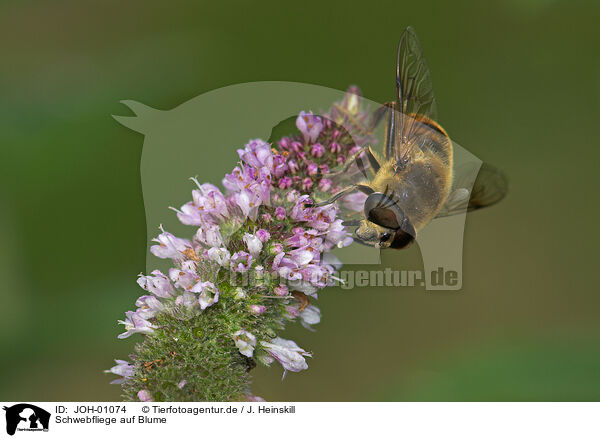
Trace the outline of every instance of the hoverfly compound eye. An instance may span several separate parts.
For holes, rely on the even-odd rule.
[[[367,197],[364,206],[364,212],[366,219],[378,225],[391,230],[399,229],[405,218],[404,213],[398,204],[391,197],[379,192],[375,192]]]

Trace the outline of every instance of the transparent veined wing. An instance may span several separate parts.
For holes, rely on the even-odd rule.
[[[421,46],[415,31],[412,27],[408,27],[403,33],[398,46],[396,72],[396,98],[394,104],[387,104],[388,111],[385,154],[387,158],[394,158],[400,167],[410,159],[414,144],[413,140],[418,130],[418,125],[428,120],[437,121],[437,109],[430,72],[425,60]]]
[[[472,166],[466,165],[456,170],[452,189],[445,204],[435,217],[444,217],[472,211],[489,206],[494,205],[505,197],[508,191],[508,181],[504,173],[497,168],[487,163],[483,163],[475,177]]]

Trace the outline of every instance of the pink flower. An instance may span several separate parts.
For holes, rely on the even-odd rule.
[[[252,262],[253,257],[248,253],[244,251],[238,251],[231,256],[230,262],[232,271],[237,272],[245,272],[249,269]]]
[[[298,266],[295,262],[288,257],[285,257],[286,253],[283,252],[277,255],[276,255],[273,261],[272,268],[277,273],[282,277],[290,281],[299,280],[302,278],[301,274],[297,272]]]
[[[310,153],[313,157],[317,157],[319,158],[323,156],[325,152],[325,148],[319,143],[315,143],[310,149]]]
[[[314,331],[312,325],[319,323],[321,318],[321,314],[320,309],[312,305],[308,305],[305,309],[300,312],[301,323],[303,327],[309,330]]]
[[[193,201],[187,203],[182,206],[180,210],[170,207],[172,209],[177,212],[177,216],[182,223],[188,225],[203,225],[221,217],[226,217],[228,213],[224,201],[225,200],[219,189],[215,186],[211,184],[201,184],[194,178],[190,178],[198,185],[198,190],[192,190]]]
[[[285,307],[287,315],[286,316],[290,319],[294,319],[299,316],[299,311],[298,306],[287,306]]]
[[[312,111],[307,113],[307,112],[302,111],[298,117],[296,121],[296,125],[298,129],[302,134],[306,142],[313,142],[316,140],[323,128],[323,125],[320,117],[313,115]]]
[[[263,245],[261,239],[257,236],[249,233],[245,233],[242,240],[246,243],[248,250],[252,257],[256,258],[260,254]]]
[[[239,350],[241,354],[247,357],[252,357],[256,343],[256,338],[253,334],[242,329],[237,331],[232,335],[236,346]]]
[[[194,206],[198,209],[203,218],[207,218],[207,220],[218,220],[229,217],[229,213],[227,207],[227,200],[217,187],[211,184],[201,184],[194,178],[191,179],[198,185],[198,190],[194,190],[192,193]]]
[[[146,390],[140,390],[137,394],[140,401],[143,402],[148,402],[153,401],[152,398],[152,397],[148,391]]]
[[[310,162],[307,166],[307,171],[308,175],[313,176],[317,174],[319,170],[319,169],[318,165],[312,162]]]
[[[177,216],[181,223],[186,225],[199,226],[204,224],[204,219],[201,212],[196,205],[192,202],[188,202],[182,206],[180,210],[170,207],[177,212]]]
[[[193,271],[185,270],[181,270],[174,268],[170,268],[169,275],[175,286],[188,291],[197,283],[199,279],[197,274]]]
[[[134,373],[134,365],[130,364],[126,361],[122,360],[114,360],[118,364],[105,371],[106,373],[110,373],[122,376],[120,379],[117,379],[110,382],[112,384],[122,384],[131,377]]]
[[[258,209],[261,204],[270,205],[271,176],[269,171],[265,166],[258,169],[244,165],[241,169],[237,168],[223,180],[223,184],[233,194],[229,197],[229,201],[234,206],[240,208],[245,217],[249,217],[255,221]]]
[[[290,145],[290,149],[297,154],[301,152],[303,148],[303,144],[301,142],[297,141],[292,141]]]
[[[283,137],[280,141],[279,139],[278,145],[281,149],[285,150],[289,149],[290,145],[290,139],[287,137]]]
[[[273,156],[269,144],[259,139],[251,140],[244,148],[237,151],[241,159],[248,165],[256,168],[265,167],[272,171],[273,167]]]
[[[272,216],[270,214],[266,213],[265,213],[261,215],[262,220],[267,223],[271,223],[273,220]]]
[[[295,342],[277,337],[270,342],[262,341],[261,344],[273,358],[277,360],[283,367],[285,371],[283,377],[285,377],[287,371],[298,372],[307,369],[308,366],[304,357],[305,356],[311,357],[311,354],[299,347]]]
[[[229,252],[226,248],[220,248],[212,247],[207,252],[207,258],[215,262],[219,265],[225,267],[229,267],[230,261],[231,256]]]
[[[269,232],[267,230],[263,229],[258,229],[255,234],[259,239],[262,243],[266,243],[270,238],[271,236]]]
[[[152,293],[159,297],[166,298],[170,297],[173,293],[173,288],[168,278],[163,273],[158,270],[154,270],[150,276],[145,276],[140,273],[137,282],[143,289]]]
[[[199,303],[198,298],[195,294],[191,292],[186,291],[181,295],[177,296],[175,303],[178,306],[183,306],[189,309],[193,309],[199,307]]]
[[[148,319],[154,317],[156,313],[163,310],[164,306],[159,299],[154,296],[150,295],[146,295],[139,297],[136,301],[136,305],[138,308],[136,312],[145,319]]]
[[[292,182],[291,178],[287,177],[286,177],[279,179],[278,185],[279,189],[283,189],[282,190],[289,188],[290,186],[291,188]]]
[[[208,281],[204,282],[199,282],[191,288],[191,292],[200,293],[198,301],[202,310],[203,310],[219,301],[219,291],[215,285],[211,282]]]
[[[325,235],[326,240],[331,247],[336,246],[339,248],[341,248],[349,245],[354,241],[350,235],[342,224],[342,219],[337,219],[329,226]]]
[[[293,230],[293,235],[286,240],[286,244],[293,247],[305,247],[310,244],[314,247],[321,247],[322,240],[319,238],[317,238],[318,232],[315,230],[306,230],[302,228],[298,227]]]
[[[234,201],[240,209],[244,217],[254,220],[256,219],[258,213],[258,209],[261,204],[261,200],[257,193],[245,191],[234,195]]]
[[[262,305],[250,305],[249,307],[252,313],[259,315],[265,312],[266,311],[266,307]]]
[[[275,218],[278,220],[283,221],[286,217],[286,212],[284,208],[282,207],[277,207],[275,211]]]
[[[313,183],[313,181],[309,178],[307,177],[302,180],[302,189],[306,191],[307,191],[312,187]]]
[[[247,180],[241,169],[236,166],[230,174],[226,174],[222,181],[223,185],[228,191],[233,192],[237,192],[243,189],[245,184],[253,182],[251,180]]]
[[[332,181],[328,179],[324,178],[320,180],[318,186],[321,191],[327,192],[331,189],[332,185]]]
[[[289,295],[289,291],[288,287],[284,284],[278,284],[273,290],[274,294],[278,296],[285,296]]]
[[[301,249],[296,249],[289,252],[290,259],[299,267],[306,265],[312,261],[315,256],[314,252],[307,249],[303,249],[299,248]]]
[[[294,220],[302,222],[310,220],[312,217],[312,208],[307,204],[312,204],[312,201],[308,195],[304,195],[296,199],[295,204],[291,211],[290,216]]]
[[[273,161],[273,168],[272,172],[275,177],[279,178],[285,174],[288,170],[288,165],[285,158],[281,155],[275,155]]]
[[[295,160],[289,160],[288,163],[288,167],[290,171],[292,174],[296,173],[299,169],[299,167]]]
[[[276,255],[282,252],[283,252],[283,245],[282,245],[279,243],[273,243],[269,248],[269,254],[272,255]]]
[[[326,231],[336,218],[336,207],[333,205],[328,205],[330,206],[321,207],[317,209],[313,209],[312,214],[308,221],[309,226],[320,231]]]
[[[160,258],[170,258],[174,260],[179,260],[183,258],[182,252],[188,249],[192,249],[192,245],[189,240],[176,237],[170,233],[164,231],[161,225],[160,229],[162,232],[158,237],[152,240],[159,243],[151,247],[150,250],[154,255]]]
[[[119,339],[123,339],[128,337],[136,333],[149,334],[153,333],[156,327],[144,318],[144,315],[138,312],[128,311],[126,313],[126,320],[124,321],[121,320],[118,322],[124,325],[126,331],[118,336]]]

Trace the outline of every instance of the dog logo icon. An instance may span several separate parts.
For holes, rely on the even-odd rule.
[[[6,430],[9,435],[14,435],[17,430],[22,431],[48,431],[51,414],[43,409],[31,404],[22,403],[7,407],[2,407],[6,412]]]

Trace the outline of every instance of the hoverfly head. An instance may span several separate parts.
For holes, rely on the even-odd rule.
[[[364,206],[364,213],[366,220],[362,221],[360,226],[356,231],[356,235],[362,242],[375,247],[401,249],[406,247],[413,242],[416,236],[416,231],[408,217],[394,199],[384,193],[376,192],[369,195],[366,200]]]

